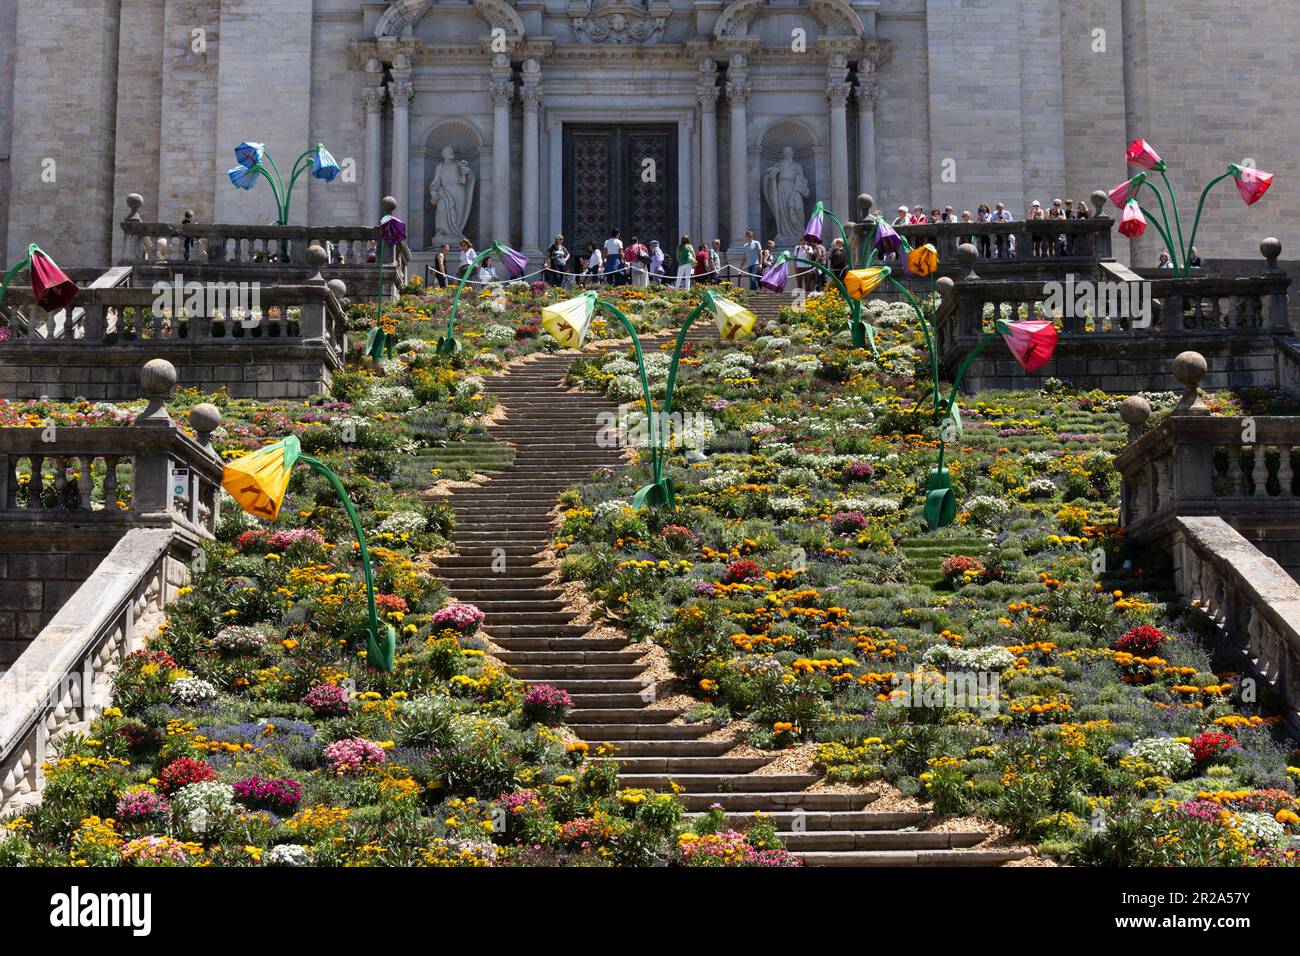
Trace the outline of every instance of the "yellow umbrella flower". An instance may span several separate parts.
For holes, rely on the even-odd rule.
[[[223,487],[246,512],[271,521],[276,519],[284,498],[292,469],[301,454],[300,442],[296,436],[290,436],[225,465],[222,483]]]
[[[931,244],[927,243],[916,248],[907,255],[907,270],[918,276],[925,277],[930,275],[938,268],[938,256],[937,249]]]
[[[552,304],[543,308],[541,326],[564,347],[581,348],[591,324],[596,305],[597,295],[596,291],[587,291],[573,298]]]
[[[746,337],[751,334],[757,321],[757,316],[751,311],[729,300],[709,293],[708,299],[714,313],[717,327],[722,338],[729,341],[735,341]]]
[[[891,271],[889,267],[871,267],[846,272],[843,281],[846,290],[851,297],[859,300],[868,295],[888,277]]]

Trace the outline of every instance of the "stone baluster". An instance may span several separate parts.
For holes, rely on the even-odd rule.
[[[1268,478],[1267,453],[1264,445],[1257,443],[1246,447],[1249,449],[1248,453],[1253,463],[1251,474],[1253,488],[1251,496],[1256,498],[1268,496],[1267,485]]]
[[[95,456],[83,453],[78,460],[78,468],[79,472],[78,483],[79,509],[88,512],[92,510],[93,506],[92,497],[94,484],[93,475]]]
[[[106,510],[115,511],[117,507],[119,485],[117,471],[120,461],[120,457],[115,455],[106,455],[104,459],[105,469],[105,476],[103,485],[104,491],[104,506]]]
[[[28,487],[28,497],[27,506],[28,510],[35,510],[43,507],[43,494],[44,480],[43,476],[44,456],[38,455],[29,456],[30,472]]]
[[[0,509],[9,510],[15,509],[17,484],[16,475],[16,458],[0,451]]]
[[[142,237],[139,233],[124,232],[123,257],[124,261],[131,263],[143,261],[144,256]],[[132,193],[125,197],[129,212],[123,224],[141,222],[140,210],[143,205],[143,196],[137,193]]]
[[[168,453],[138,453],[133,460],[132,485],[132,511],[137,514],[169,513],[173,508],[170,484],[171,458]],[[143,366],[139,380],[148,400],[147,408],[133,421],[136,426],[173,428],[174,424],[167,411],[165,403],[173,395],[177,382],[176,368],[165,359],[152,359]]]
[[[313,341],[326,339],[325,297],[321,295],[309,298],[304,301],[301,310],[300,334],[304,340]],[[327,262],[328,256],[322,245],[313,245],[307,251],[308,264],[317,272],[305,283],[311,287],[317,287],[325,291],[328,287],[321,271]],[[396,205],[392,197],[385,197],[383,204],[386,208],[390,202]]]
[[[1234,444],[1230,444],[1225,448],[1227,460],[1227,471],[1226,478],[1228,485],[1228,497],[1235,498],[1244,496],[1243,473],[1241,466],[1241,446]]]
[[[1283,497],[1293,496],[1294,473],[1292,462],[1292,456],[1293,446],[1289,444],[1278,444],[1277,447],[1279,456],[1278,477],[1280,488],[1279,494]]]

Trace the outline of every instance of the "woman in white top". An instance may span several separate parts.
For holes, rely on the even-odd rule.
[[[484,284],[494,283],[498,281],[490,256],[485,256],[481,263],[478,271],[477,282]]]
[[[652,277],[656,277],[656,281],[659,281],[658,277],[663,276],[664,272],[663,266],[665,259],[664,254],[657,240],[652,240],[650,248],[651,261],[649,267],[649,272]]]
[[[597,284],[600,281],[603,267],[603,257],[600,248],[591,243],[588,244],[589,253],[587,273],[589,280],[594,280]]]
[[[460,241],[459,265],[460,267],[458,271],[461,276],[465,275],[467,269],[477,257],[477,253],[471,243],[465,238]]]

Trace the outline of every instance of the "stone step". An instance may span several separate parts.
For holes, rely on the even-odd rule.
[[[879,798],[877,794],[868,793],[816,792],[787,790],[766,792],[747,792],[721,791],[683,793],[679,795],[687,811],[705,812],[715,803],[720,805],[724,811],[751,814],[756,811],[768,813],[787,812],[797,808],[809,811],[857,811]]]
[[[652,686],[636,693],[570,693],[575,708],[587,710],[593,709],[604,710],[615,708],[644,708],[654,702],[654,691]],[[550,683],[547,681],[541,680],[530,683]]]
[[[552,588],[540,587],[533,587],[531,583],[524,586],[503,588],[483,589],[461,586],[454,586],[450,580],[444,578],[444,583],[460,600],[481,606],[478,601],[490,602],[500,596],[516,594],[526,594],[531,597],[536,596],[538,600],[553,600],[563,593]]]
[[[931,814],[923,812],[875,812],[868,810],[799,810],[762,812],[761,818],[771,823],[781,832],[857,831],[861,830],[884,831],[920,826],[931,819]],[[726,817],[728,825],[740,830],[761,817],[754,812],[727,812]],[[703,816],[701,810],[684,815],[688,819]]]
[[[627,640],[620,638],[602,638],[590,637],[568,638],[522,638],[496,637],[494,642],[505,649],[522,652],[562,652],[595,653],[615,651],[628,646]]]
[[[619,680],[557,680],[527,679],[522,682],[527,686],[548,685],[571,693],[576,701],[581,697],[603,698],[612,696],[634,698],[643,702],[648,702],[645,697],[640,696],[647,686],[654,686],[643,678]]]
[[[583,708],[570,711],[565,722],[576,729],[584,725],[666,724],[680,715],[676,710],[642,707],[638,708]],[[579,728],[578,735],[583,737],[583,732]]]
[[[733,774],[744,775],[767,765],[774,758],[768,757],[736,757],[701,755],[663,755],[629,756],[617,755],[599,760],[616,760],[624,769],[622,776],[667,773],[679,773],[692,776]],[[762,778],[741,776],[736,779],[746,780]]]
[[[590,664],[635,664],[644,654],[640,651],[604,650],[504,650],[496,656],[504,662],[512,665],[545,664],[579,665]],[[644,685],[644,679],[638,679],[638,685]]]
[[[933,849],[929,850],[901,850],[804,852],[798,854],[806,866],[901,867],[924,866],[999,866],[1028,856],[1028,851],[1006,850],[991,850]]]
[[[782,837],[787,849],[793,852],[923,850],[946,850],[973,847],[987,839],[987,835],[979,832],[918,831],[900,830],[834,830],[811,832],[790,832]]]
[[[485,544],[472,543],[458,547],[458,554],[463,557],[482,557],[493,558],[501,556],[530,557],[545,549],[545,542],[539,542],[535,544],[521,543],[504,543],[493,546]]]
[[[732,792],[783,792],[809,786],[821,779],[816,775],[786,774],[760,775],[756,774],[705,773],[626,773],[620,775],[620,786],[627,788],[642,788],[660,790],[670,790],[674,784],[692,793],[725,791]]]
[[[572,622],[577,615],[573,612],[494,612],[486,614],[489,626],[494,626],[568,624]]]
[[[651,741],[685,741],[694,740],[711,732],[716,729],[707,724],[627,723],[590,723],[580,728],[580,736],[585,740],[592,743],[610,742]],[[574,724],[571,713],[568,723]]]
[[[527,664],[511,667],[512,674],[521,680],[528,680],[548,683],[555,680],[567,681],[625,679],[639,677],[645,669],[643,665],[633,663],[629,664],[557,664],[553,665],[539,664]]]
[[[602,745],[613,747],[612,755],[620,758],[639,757],[684,756],[721,756],[736,746],[734,742],[726,740],[709,741],[689,739],[624,739],[602,741]]]

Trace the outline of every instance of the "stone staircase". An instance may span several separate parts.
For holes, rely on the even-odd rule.
[[[621,637],[595,637],[565,605],[542,560],[554,522],[549,516],[562,489],[588,479],[597,468],[622,466],[620,450],[596,446],[597,414],[614,406],[601,396],[568,392],[562,384],[571,356],[546,356],[489,379],[488,389],[506,409],[506,418],[491,428],[492,437],[515,447],[514,463],[481,486],[454,491],[456,555],[435,558],[439,575],[457,599],[474,603],[485,612],[485,631],[502,650],[501,658],[526,685],[546,683],[569,692],[574,702],[567,723],[585,741],[610,747],[622,765],[621,786],[667,790],[676,783],[689,814],[701,814],[718,803],[738,828],[760,811],[774,819],[788,848],[810,865],[997,865],[1024,855],[1013,851],[968,849],[984,841],[985,833],[926,831],[929,813],[877,813],[865,809],[877,796],[867,793],[809,791],[820,778],[807,774],[762,773],[774,756],[734,756],[732,741],[704,740],[713,726],[678,722],[679,711],[655,705],[655,687],[639,660],[644,655]],[[652,349],[664,338],[644,340]],[[700,337],[716,335],[710,327]]]

